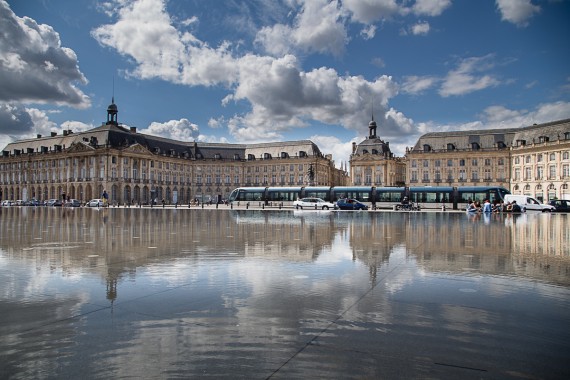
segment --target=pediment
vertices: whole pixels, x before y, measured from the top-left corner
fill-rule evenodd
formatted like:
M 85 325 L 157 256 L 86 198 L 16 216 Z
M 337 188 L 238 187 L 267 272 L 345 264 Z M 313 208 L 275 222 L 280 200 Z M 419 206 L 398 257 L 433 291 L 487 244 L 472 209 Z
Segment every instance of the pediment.
M 82 152 L 91 151 L 95 150 L 95 148 L 81 141 L 77 141 L 72 143 L 70 147 L 66 150 L 67 153 L 71 153 Z
M 138 153 L 151 154 L 151 152 L 144 146 L 138 143 L 135 143 L 123 149 L 123 152 L 132 153 Z

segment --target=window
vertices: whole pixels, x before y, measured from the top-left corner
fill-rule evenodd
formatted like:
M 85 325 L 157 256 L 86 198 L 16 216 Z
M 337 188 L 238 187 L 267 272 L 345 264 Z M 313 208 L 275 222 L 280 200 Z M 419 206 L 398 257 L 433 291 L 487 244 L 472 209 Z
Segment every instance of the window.
M 453 165 L 453 161 L 452 159 L 448 159 L 447 161 L 447 165 L 448 167 L 452 167 Z
M 460 159 L 459 162 L 459 166 L 461 166 L 461 167 L 465 166 L 465 161 L 464 159 Z
M 411 167 L 413 167 L 413 168 L 417 167 L 417 163 L 416 160 L 412 160 L 411 163 Z
M 529 164 L 530 162 L 531 164 L 531 156 L 529 155 L 525 157 L 525 163 Z
M 472 166 L 476 166 L 478 165 L 478 161 L 475 157 L 473 160 L 472 158 Z
M 543 179 L 544 172 L 544 168 L 542 166 L 538 166 L 540 167 L 537 167 L 537 172 L 536 179 Z
M 556 175 L 556 166 L 554 165 L 550 165 L 549 168 L 549 179 L 555 179 Z
M 568 178 L 570 175 L 570 165 L 566 164 L 564 164 L 562 168 L 562 177 L 564 178 Z
M 542 162 L 543 160 L 543 156 L 542 154 L 538 154 L 537 157 L 537 162 Z
M 531 169 L 530 167 L 526 167 L 525 170 L 525 176 L 524 180 L 528 180 L 527 181 L 531 179 Z
M 519 163 L 520 165 L 520 157 L 517 156 L 516 158 L 515 156 L 514 163 L 518 165 Z
M 423 167 L 425 168 L 429 167 L 429 160 L 423 160 Z
M 568 160 L 569 159 L 570 153 L 568 152 L 564 152 L 563 154 L 563 158 L 564 160 Z
M 436 159 L 434 163 L 435 168 L 436 167 L 440 167 L 441 165 L 441 160 L 437 159 Z
M 504 158 L 499 158 L 497 163 L 498 163 L 499 166 L 504 166 Z
M 491 166 L 491 159 L 487 158 L 484 160 L 484 165 L 487 166 Z
M 556 160 L 555 159 L 555 153 L 551 153 L 549 156 L 549 160 L 552 161 Z

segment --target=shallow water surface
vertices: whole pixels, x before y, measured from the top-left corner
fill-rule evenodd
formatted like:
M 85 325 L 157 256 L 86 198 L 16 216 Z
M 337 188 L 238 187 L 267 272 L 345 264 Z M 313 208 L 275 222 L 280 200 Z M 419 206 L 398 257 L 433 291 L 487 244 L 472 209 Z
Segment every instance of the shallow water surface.
M 570 355 L 570 225 L 566 214 L 480 215 L 438 212 L 405 213 L 267 210 L 23 208 L 0 208 L 0 378 L 181 378 L 198 377 L 264 379 L 319 378 L 570 378 L 567 360 Z

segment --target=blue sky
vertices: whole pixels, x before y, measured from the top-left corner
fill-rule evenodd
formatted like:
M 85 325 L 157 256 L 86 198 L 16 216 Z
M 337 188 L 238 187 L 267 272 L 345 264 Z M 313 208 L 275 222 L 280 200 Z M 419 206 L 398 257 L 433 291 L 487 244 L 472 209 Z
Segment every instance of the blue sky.
M 399 157 L 424 133 L 436 131 L 517 127 L 570 118 L 570 1 L 504 0 L 457 1 L 445 0 L 258 0 L 241 1 L 173 0 L 94 0 L 72 1 L 46 0 L 0 1 L 0 144 L 68 128 L 79 131 L 96 127 L 106 120 L 106 109 L 113 95 L 119 110 L 118 121 L 141 132 L 182 140 L 239 143 L 307 139 L 316 142 L 325 154 L 331 153 L 337 165 L 348 160 L 352 143 L 364 140 L 372 113 L 379 126 L 377 133 Z

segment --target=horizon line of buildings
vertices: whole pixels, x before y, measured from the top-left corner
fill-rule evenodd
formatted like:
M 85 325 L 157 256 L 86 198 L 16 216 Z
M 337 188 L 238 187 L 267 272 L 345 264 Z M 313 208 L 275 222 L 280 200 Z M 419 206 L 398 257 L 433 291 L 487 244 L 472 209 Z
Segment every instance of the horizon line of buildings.
M 112 203 L 145 203 L 163 199 L 168 203 L 189 203 L 193 200 L 205 201 L 227 199 L 233 188 L 250 186 L 383 186 L 501 186 L 516 194 L 526 194 L 545 201 L 553 198 L 570 199 L 570 119 L 519 128 L 428 133 L 420 137 L 414 147 L 408 148 L 404 157 L 396 157 L 391 151 L 388 143 L 376 136 L 377 125 L 373 116 L 369 126 L 369 135 L 359 144 L 354 143 L 348 167 L 336 168 L 330 154 L 324 155 L 314 142 L 306 140 L 251 144 L 234 144 L 185 142 L 138 133 L 135 127 L 126 128 L 117 122 L 118 109 L 113 100 L 107 109 L 107 121 L 97 128 L 76 133 L 70 130 L 8 143 L 0 157 L 0 200 L 14 200 L 75 198 L 84 201 L 101 196 L 106 189 Z

